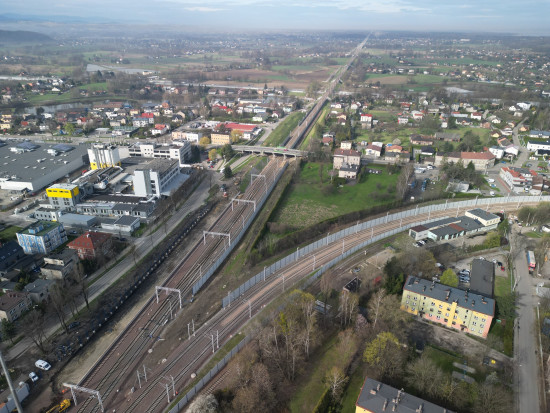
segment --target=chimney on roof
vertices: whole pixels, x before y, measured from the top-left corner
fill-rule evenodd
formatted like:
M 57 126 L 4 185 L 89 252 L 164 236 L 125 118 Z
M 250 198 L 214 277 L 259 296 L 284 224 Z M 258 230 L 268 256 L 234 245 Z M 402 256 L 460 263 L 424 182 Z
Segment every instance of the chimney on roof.
M 381 387 L 381 383 L 378 383 L 376 389 L 378 391 L 379 391 Z
M 376 395 L 377 392 L 376 389 L 371 389 L 370 392 L 370 394 L 375 395 Z
M 397 404 L 394 404 L 392 407 L 392 411 L 395 411 L 397 406 Z
M 416 413 L 422 413 L 423 409 L 423 405 L 422 404 L 416 409 Z
M 384 399 L 384 404 L 383 402 L 382 410 L 385 411 L 388 403 L 388 400 L 386 399 Z
M 473 299 L 471 304 L 473 308 L 475 304 L 475 300 L 474 301 Z

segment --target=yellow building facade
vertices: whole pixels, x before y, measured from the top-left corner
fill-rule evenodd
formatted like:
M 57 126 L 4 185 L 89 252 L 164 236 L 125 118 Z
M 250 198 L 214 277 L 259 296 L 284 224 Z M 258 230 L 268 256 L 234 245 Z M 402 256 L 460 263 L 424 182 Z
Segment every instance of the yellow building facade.
M 495 308 L 495 300 L 483 296 L 416 277 L 410 275 L 405 284 L 400 308 L 409 313 L 435 323 L 480 337 L 486 338 L 494 316 Z

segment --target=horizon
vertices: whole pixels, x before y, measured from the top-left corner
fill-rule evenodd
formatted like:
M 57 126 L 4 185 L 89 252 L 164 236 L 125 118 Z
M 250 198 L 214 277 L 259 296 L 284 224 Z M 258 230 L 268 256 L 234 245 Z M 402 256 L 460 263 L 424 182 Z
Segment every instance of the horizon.
M 286 30 L 301 31 L 359 31 L 382 30 L 386 31 L 508 34 L 530 36 L 550 36 L 550 29 L 544 19 L 550 12 L 550 2 L 531 1 L 523 2 L 519 8 L 516 2 L 490 0 L 478 6 L 473 0 L 466 0 L 456 5 L 443 4 L 428 0 L 392 0 L 388 2 L 349 0 L 320 1 L 309 3 L 298 3 L 285 0 L 275 4 L 262 0 L 233 0 L 228 3 L 220 0 L 163 0 L 151 1 L 137 0 L 131 3 L 83 0 L 67 3 L 59 0 L 46 4 L 38 0 L 29 0 L 23 3 L 15 0 L 5 0 L 2 16 L 14 16 L 11 22 L 25 28 L 25 17 L 30 21 L 38 19 L 43 23 L 71 24 L 70 20 L 75 19 L 74 23 L 136 25 L 142 26 L 165 25 L 177 29 L 176 25 L 181 25 L 181 31 L 210 32 L 278 32 Z M 33 21 L 33 29 L 39 29 Z

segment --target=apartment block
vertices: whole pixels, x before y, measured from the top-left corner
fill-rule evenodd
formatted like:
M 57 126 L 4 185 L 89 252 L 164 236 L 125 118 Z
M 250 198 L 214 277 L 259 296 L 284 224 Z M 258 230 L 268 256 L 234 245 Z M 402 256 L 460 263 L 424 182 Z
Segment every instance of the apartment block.
M 481 295 L 433 282 L 413 276 L 409 276 L 404 286 L 401 304 L 401 309 L 426 320 L 463 332 L 471 334 L 479 337 L 486 338 L 495 313 L 495 300 Z

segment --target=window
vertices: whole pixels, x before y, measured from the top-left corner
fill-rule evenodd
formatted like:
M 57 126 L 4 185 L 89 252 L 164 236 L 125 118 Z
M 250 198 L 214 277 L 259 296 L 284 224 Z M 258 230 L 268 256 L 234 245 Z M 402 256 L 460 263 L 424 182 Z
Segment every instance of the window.
M 447 307 L 447 311 L 450 311 L 450 307 Z
M 447 323 L 448 321 L 447 317 L 446 319 L 445 317 L 444 322 Z
M 452 325 L 456 325 L 456 321 L 455 323 L 453 320 Z
M 441 305 L 439 305 L 439 308 L 442 309 L 444 307 Z
M 438 315 L 437 317 L 436 315 L 436 319 L 439 320 L 442 318 Z
M 432 301 L 431 306 L 434 306 L 436 304 L 433 302 Z
M 472 322 L 472 325 L 475 326 L 478 324 L 476 322 Z
M 487 320 L 484 318 L 483 317 L 481 321 L 484 322 Z
M 480 328 L 479 333 L 483 333 L 483 330 L 481 329 Z
M 445 316 L 448 317 L 449 315 L 449 313 L 445 313 Z
M 474 316 L 473 319 L 476 320 L 479 318 L 476 316 Z
M 454 319 L 455 319 L 456 321 L 457 317 L 455 314 L 453 318 Z
M 415 302 L 417 300 L 417 296 L 415 296 L 414 298 Z
M 409 304 L 409 300 L 408 301 L 407 299 L 406 304 Z
M 483 329 L 484 328 L 484 324 L 481 324 L 480 327 L 481 328 Z

